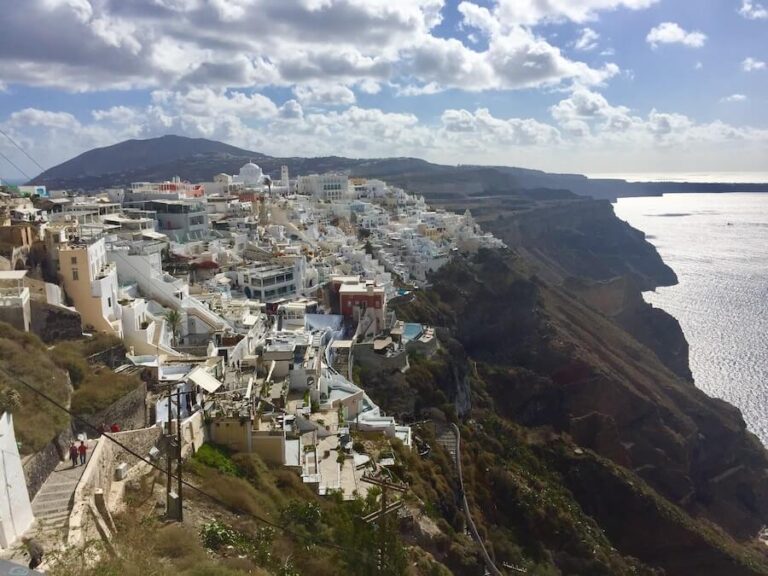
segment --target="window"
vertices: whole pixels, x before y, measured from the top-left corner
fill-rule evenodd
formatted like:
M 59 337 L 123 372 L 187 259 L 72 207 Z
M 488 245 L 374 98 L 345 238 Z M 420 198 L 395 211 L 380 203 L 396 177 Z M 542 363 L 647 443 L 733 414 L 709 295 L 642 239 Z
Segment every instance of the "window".
M 112 306 L 112 302 L 111 297 L 108 297 L 108 308 L 111 308 Z
M 77 258 L 76 256 L 72 256 L 71 259 L 71 264 L 75 265 L 76 263 L 77 265 Z
M 72 272 L 72 280 L 74 281 L 78 281 L 79 279 L 79 274 L 77 269 L 73 269 Z

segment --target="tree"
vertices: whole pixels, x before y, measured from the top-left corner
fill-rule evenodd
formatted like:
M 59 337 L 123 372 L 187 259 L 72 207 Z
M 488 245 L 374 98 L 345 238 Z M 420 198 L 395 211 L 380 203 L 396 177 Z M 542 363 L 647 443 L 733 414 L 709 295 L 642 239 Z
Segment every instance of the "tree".
M 171 310 L 167 311 L 164 317 L 170 328 L 172 332 L 172 345 L 175 347 L 177 343 L 178 334 L 180 329 L 182 319 L 180 313 L 176 310 Z

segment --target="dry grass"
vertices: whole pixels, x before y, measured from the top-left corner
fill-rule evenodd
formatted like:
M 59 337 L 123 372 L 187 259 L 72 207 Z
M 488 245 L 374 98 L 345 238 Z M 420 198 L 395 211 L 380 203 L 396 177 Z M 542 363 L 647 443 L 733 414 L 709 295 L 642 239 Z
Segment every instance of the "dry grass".
M 43 399 L 13 378 L 22 378 L 27 383 L 44 392 L 61 404 L 68 405 L 71 393 L 66 373 L 55 365 L 43 343 L 34 335 L 17 331 L 8 324 L 0 323 L 0 366 L 9 373 L 11 378 L 0 372 L 0 386 L 5 386 L 15 389 L 20 395 L 20 405 L 13 413 L 17 439 L 21 444 L 21 452 L 27 454 L 40 450 L 69 424 L 69 415 Z

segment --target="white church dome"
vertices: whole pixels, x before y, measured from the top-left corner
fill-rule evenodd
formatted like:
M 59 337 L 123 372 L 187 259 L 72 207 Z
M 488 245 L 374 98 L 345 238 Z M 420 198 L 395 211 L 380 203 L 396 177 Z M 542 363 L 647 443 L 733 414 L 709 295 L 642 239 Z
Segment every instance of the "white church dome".
M 262 183 L 263 173 L 260 167 L 252 162 L 249 162 L 242 166 L 239 172 L 240 180 L 242 182 L 246 185 L 258 185 Z

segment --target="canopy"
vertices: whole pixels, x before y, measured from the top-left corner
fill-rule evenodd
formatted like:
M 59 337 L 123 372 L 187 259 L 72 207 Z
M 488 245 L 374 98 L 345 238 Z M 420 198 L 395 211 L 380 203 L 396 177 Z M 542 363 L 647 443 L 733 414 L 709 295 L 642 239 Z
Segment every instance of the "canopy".
M 205 390 L 210 393 L 216 392 L 219 388 L 223 386 L 223 383 L 211 375 L 205 370 L 198 366 L 193 369 L 187 376 L 188 379 Z

